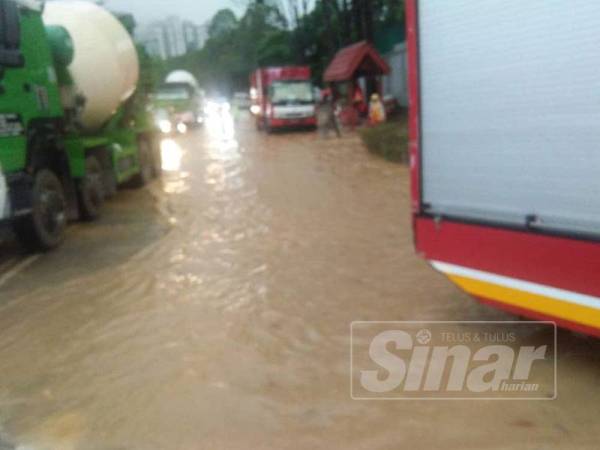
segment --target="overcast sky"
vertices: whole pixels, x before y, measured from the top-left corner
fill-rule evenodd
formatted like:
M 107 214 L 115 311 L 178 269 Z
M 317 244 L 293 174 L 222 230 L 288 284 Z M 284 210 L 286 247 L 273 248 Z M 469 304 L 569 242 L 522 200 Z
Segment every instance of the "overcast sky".
M 134 14 L 138 23 L 146 24 L 154 20 L 159 20 L 171 15 L 176 15 L 199 24 L 203 24 L 210 20 L 219 9 L 230 8 L 235 11 L 238 16 L 244 11 L 243 4 L 246 3 L 242 0 L 105 0 L 105 5 L 109 8 L 116 11 L 127 11 Z

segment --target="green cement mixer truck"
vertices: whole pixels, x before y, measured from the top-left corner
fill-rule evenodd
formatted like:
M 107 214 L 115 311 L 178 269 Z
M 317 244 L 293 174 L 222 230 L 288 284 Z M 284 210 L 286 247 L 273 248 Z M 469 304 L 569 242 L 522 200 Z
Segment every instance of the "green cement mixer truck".
M 121 22 L 111 13 L 91 2 L 59 0 L 45 3 L 33 0 L 0 0 L 0 221 L 11 224 L 17 236 L 27 247 L 43 250 L 50 250 L 60 245 L 64 238 L 68 220 L 95 220 L 99 215 L 104 199 L 116 193 L 117 187 L 125 183 L 142 186 L 160 171 L 159 154 L 153 122 L 147 109 L 147 94 L 138 81 L 140 73 L 138 54 L 130 35 Z

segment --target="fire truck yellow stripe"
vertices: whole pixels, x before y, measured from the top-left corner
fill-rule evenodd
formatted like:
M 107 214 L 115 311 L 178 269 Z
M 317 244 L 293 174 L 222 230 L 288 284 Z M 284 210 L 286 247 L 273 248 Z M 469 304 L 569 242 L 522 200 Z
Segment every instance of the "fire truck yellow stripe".
M 546 288 L 530 283 L 510 279 L 510 282 L 502 282 L 505 277 L 493 276 L 478 276 L 478 272 L 470 269 L 452 270 L 453 266 L 437 263 L 433 263 L 434 267 L 446 274 L 450 279 L 469 294 L 504 303 L 516 307 L 526 309 L 573 322 L 593 327 L 600 328 L 600 305 L 596 298 L 551 288 Z M 533 289 L 523 289 L 530 285 Z M 547 294 L 559 294 L 553 296 Z
M 596 309 L 586 307 L 551 298 L 481 281 L 458 276 L 449 275 L 450 279 L 467 292 L 473 295 L 497 301 L 518 307 L 535 311 L 551 316 L 594 327 L 600 328 L 600 311 Z

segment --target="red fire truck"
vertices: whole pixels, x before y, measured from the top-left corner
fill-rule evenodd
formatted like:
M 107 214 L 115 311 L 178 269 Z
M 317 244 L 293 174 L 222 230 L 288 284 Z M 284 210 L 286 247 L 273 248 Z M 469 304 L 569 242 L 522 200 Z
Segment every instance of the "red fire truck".
M 411 113 L 410 118 L 410 148 L 412 180 L 412 202 L 416 248 L 437 269 L 470 294 L 490 304 L 524 317 L 551 320 L 565 327 L 600 337 L 600 87 L 598 45 L 600 38 L 600 2 L 558 2 L 510 0 L 499 2 L 466 1 L 407 0 L 407 19 Z
M 257 69 L 251 76 L 251 96 L 253 103 L 251 110 L 256 117 L 257 127 L 268 131 L 278 128 L 297 127 L 316 127 L 316 101 L 311 80 L 311 72 L 309 67 L 296 66 L 288 67 L 274 67 Z

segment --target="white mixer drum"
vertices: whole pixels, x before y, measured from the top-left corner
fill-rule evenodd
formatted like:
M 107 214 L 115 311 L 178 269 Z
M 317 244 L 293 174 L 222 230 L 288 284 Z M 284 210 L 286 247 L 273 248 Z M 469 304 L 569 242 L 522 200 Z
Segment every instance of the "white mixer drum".
M 199 85 L 195 77 L 190 73 L 186 71 L 182 70 L 177 70 L 170 73 L 167 77 L 165 81 L 167 83 L 178 83 L 187 84 L 191 86 L 198 91 Z
M 87 130 L 97 130 L 112 116 L 120 105 L 132 95 L 136 88 L 139 76 L 139 63 L 137 51 L 130 35 L 117 18 L 101 7 L 91 2 L 58 0 L 46 3 L 43 17 L 45 25 L 60 25 L 67 29 L 74 43 L 74 60 L 68 68 L 78 91 L 87 99 L 80 121 Z

